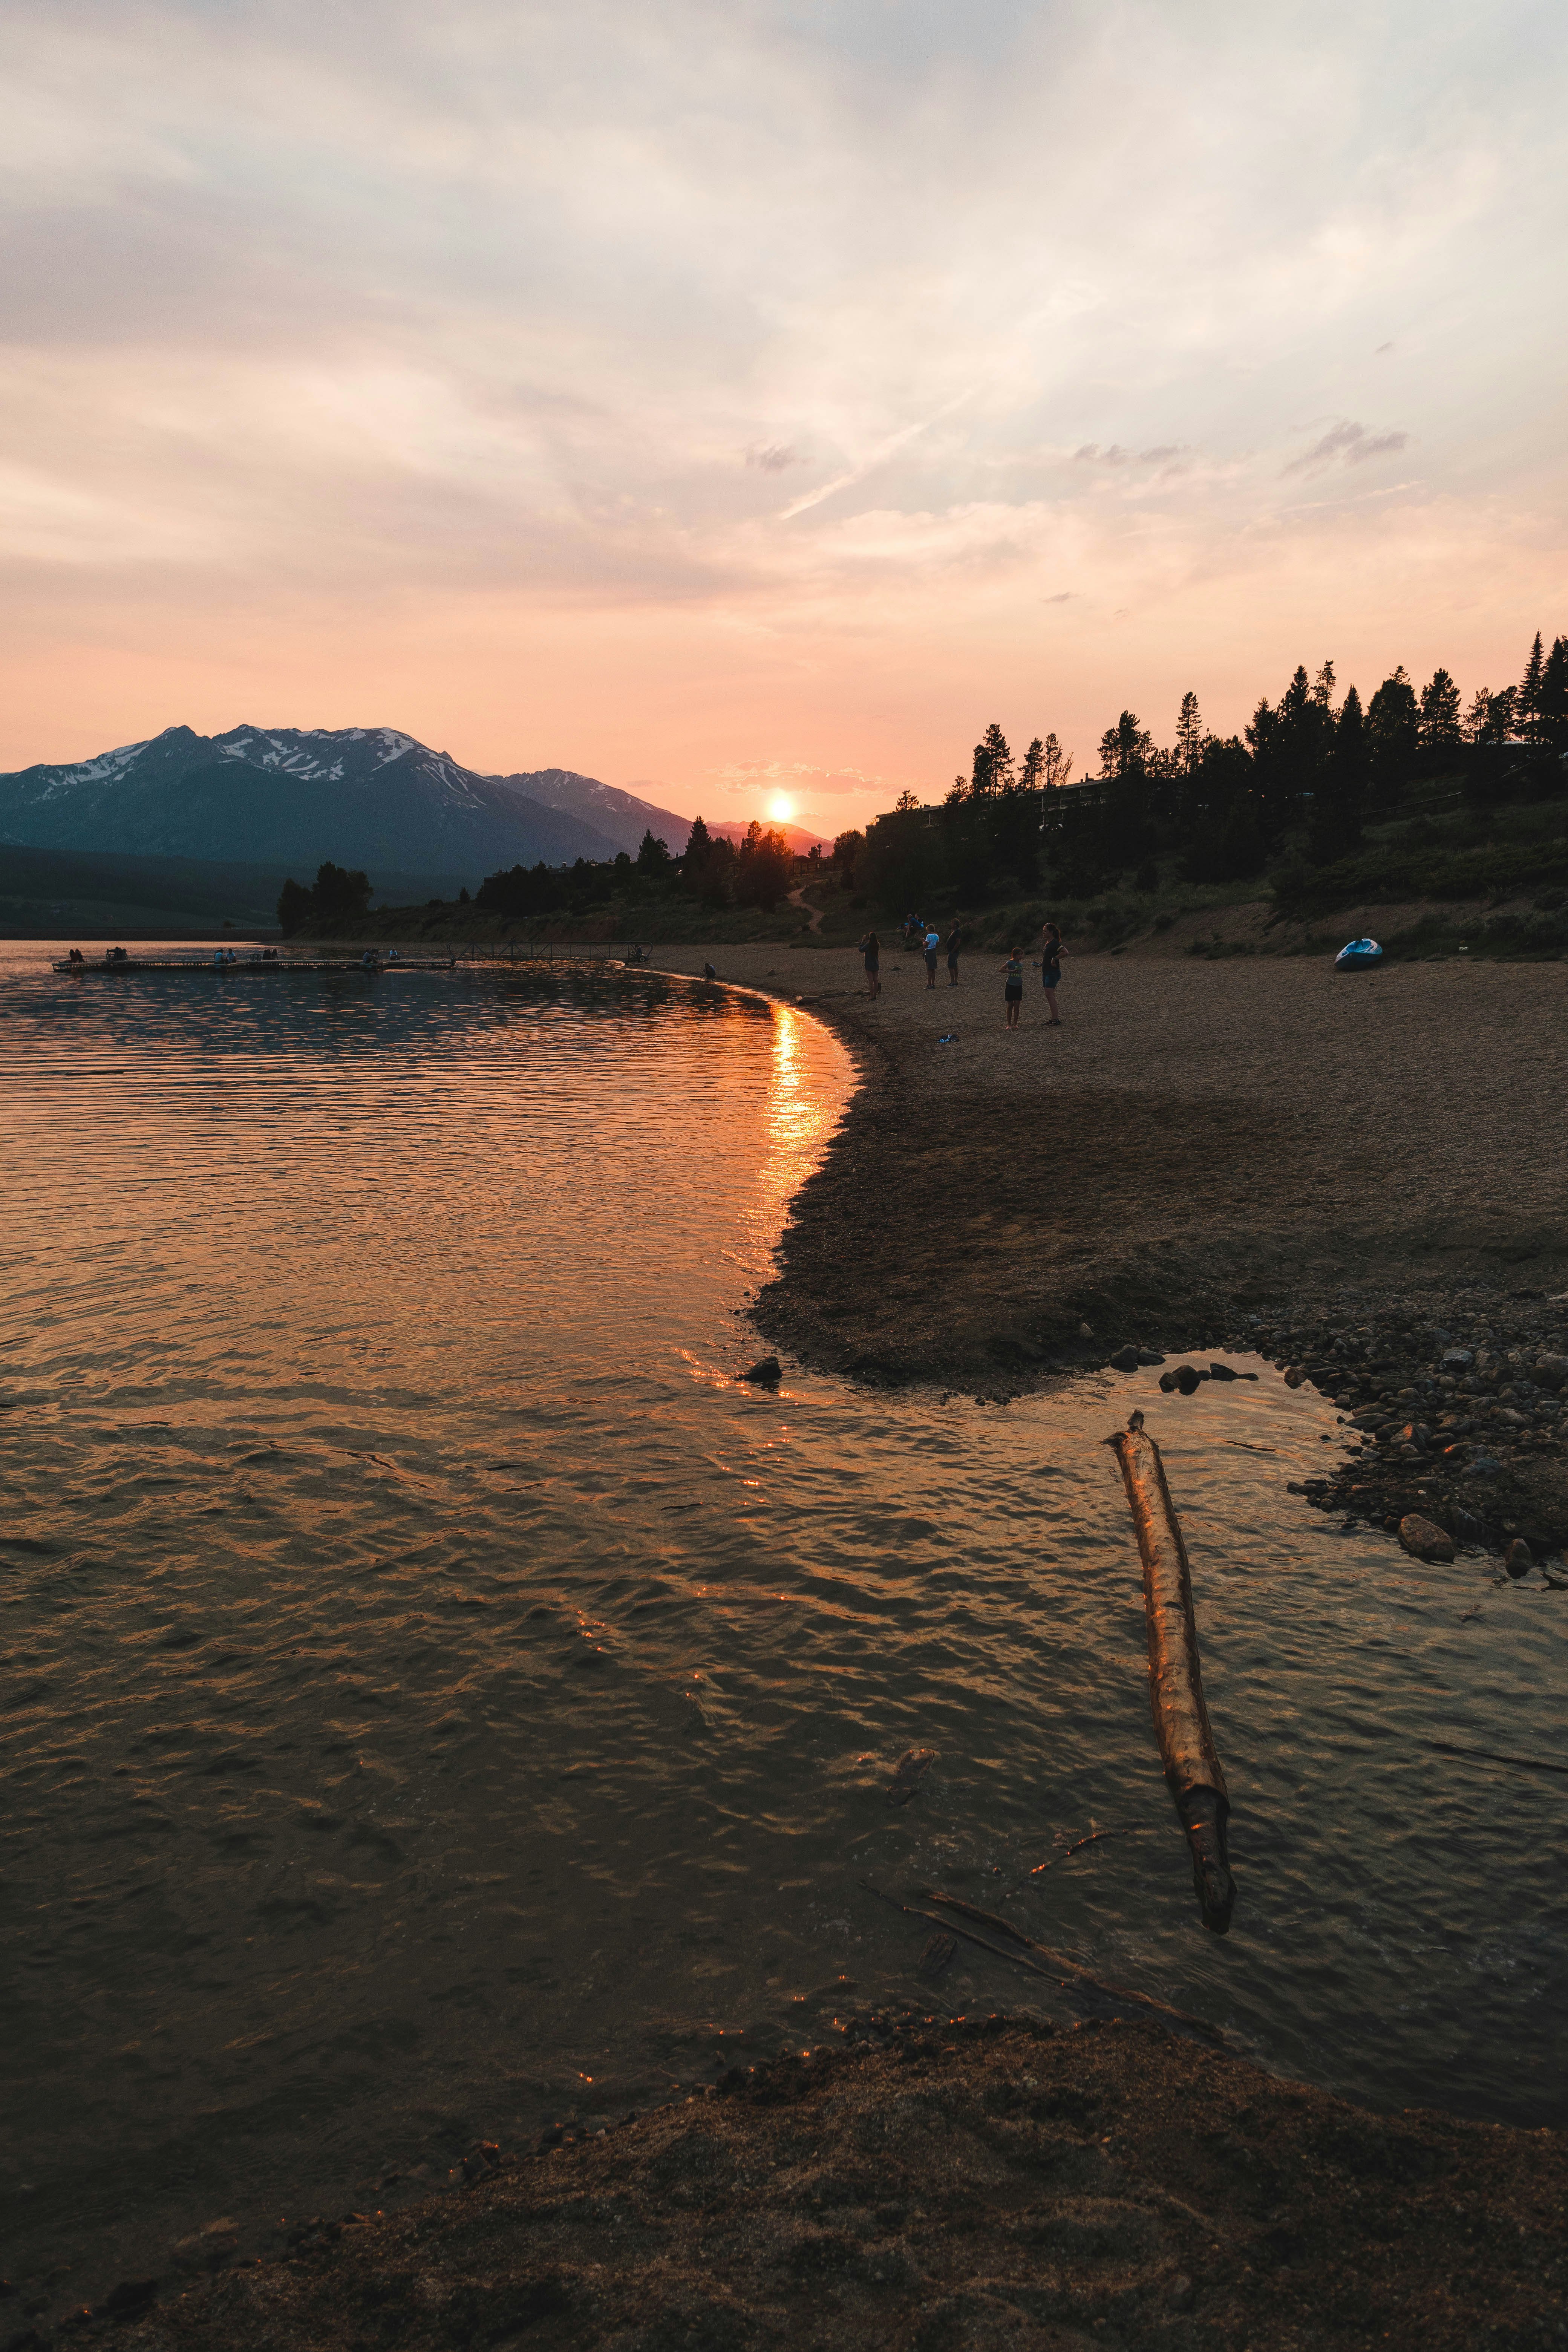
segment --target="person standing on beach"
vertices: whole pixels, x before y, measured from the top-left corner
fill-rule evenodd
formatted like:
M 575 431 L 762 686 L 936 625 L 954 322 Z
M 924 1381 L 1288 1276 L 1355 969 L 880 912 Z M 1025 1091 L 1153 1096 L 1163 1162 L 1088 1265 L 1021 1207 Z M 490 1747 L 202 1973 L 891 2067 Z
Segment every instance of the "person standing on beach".
M 948 973 L 950 985 L 957 985 L 959 982 L 958 965 L 962 937 L 960 928 L 955 919 L 949 933 L 946 943 Z
M 1058 1010 L 1055 992 L 1060 982 L 1060 965 L 1062 957 L 1066 952 L 1059 929 L 1054 922 L 1047 922 L 1043 929 L 1041 970 L 1048 1013 L 1047 1025 L 1062 1025 Z
M 879 994 L 879 941 L 875 931 L 868 931 L 860 943 L 868 985 L 867 992 L 874 999 Z
M 937 962 L 941 943 L 939 932 L 933 924 L 925 931 L 923 944 L 924 959 L 928 975 L 927 988 L 934 989 L 936 985 Z
M 1009 951 L 1008 959 L 1001 968 L 1005 980 L 1005 1026 L 1009 1030 L 1016 1029 L 1019 1024 L 1023 993 L 1024 966 L 1021 951 L 1015 946 Z

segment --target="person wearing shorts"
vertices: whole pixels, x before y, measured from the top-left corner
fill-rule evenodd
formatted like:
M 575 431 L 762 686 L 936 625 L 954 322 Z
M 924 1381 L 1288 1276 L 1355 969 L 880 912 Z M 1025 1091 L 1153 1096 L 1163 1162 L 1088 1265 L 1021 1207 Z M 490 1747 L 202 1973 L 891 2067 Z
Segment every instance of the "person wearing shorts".
M 879 943 L 877 934 L 873 931 L 868 933 L 860 943 L 867 980 L 867 992 L 873 999 L 879 994 Z
M 940 936 L 934 926 L 925 930 L 923 941 L 924 960 L 928 976 L 927 987 L 933 990 L 936 985 L 937 964 L 941 942 Z
M 1066 951 L 1058 927 L 1053 922 L 1047 922 L 1044 928 L 1041 964 L 1042 977 L 1048 1011 L 1047 1025 L 1062 1025 L 1058 1010 L 1055 991 L 1061 982 L 1060 962 Z
M 1024 967 L 1021 952 L 1016 947 L 1010 950 L 1008 959 L 1001 968 L 1005 980 L 1005 1026 L 1009 1030 L 1016 1029 L 1019 1024 L 1023 994 Z

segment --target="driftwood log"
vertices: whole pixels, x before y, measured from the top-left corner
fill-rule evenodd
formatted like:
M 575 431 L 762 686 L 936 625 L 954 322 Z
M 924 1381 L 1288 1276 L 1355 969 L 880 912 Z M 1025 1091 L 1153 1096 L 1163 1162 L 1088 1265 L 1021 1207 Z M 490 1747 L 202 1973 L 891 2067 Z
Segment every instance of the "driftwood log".
M 1235 1893 L 1226 1848 L 1228 1794 L 1213 1740 L 1203 1693 L 1189 1565 L 1157 1445 L 1143 1429 L 1142 1413 L 1134 1412 L 1126 1430 L 1107 1440 L 1118 1455 L 1132 1514 L 1142 1563 L 1148 1643 L 1151 1706 L 1164 1772 L 1191 1850 L 1195 1889 L 1205 1927 L 1224 1935 L 1230 1923 Z

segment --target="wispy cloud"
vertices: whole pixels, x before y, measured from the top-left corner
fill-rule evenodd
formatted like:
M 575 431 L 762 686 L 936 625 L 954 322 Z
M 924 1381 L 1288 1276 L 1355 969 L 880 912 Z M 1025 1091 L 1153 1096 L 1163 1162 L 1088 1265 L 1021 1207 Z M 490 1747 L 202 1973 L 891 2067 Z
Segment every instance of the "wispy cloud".
M 1339 463 L 1353 466 L 1404 450 L 1412 437 L 1405 430 L 1395 430 L 1373 434 L 1357 422 L 1343 420 L 1331 426 L 1312 446 L 1282 467 L 1283 477 L 1310 472 Z

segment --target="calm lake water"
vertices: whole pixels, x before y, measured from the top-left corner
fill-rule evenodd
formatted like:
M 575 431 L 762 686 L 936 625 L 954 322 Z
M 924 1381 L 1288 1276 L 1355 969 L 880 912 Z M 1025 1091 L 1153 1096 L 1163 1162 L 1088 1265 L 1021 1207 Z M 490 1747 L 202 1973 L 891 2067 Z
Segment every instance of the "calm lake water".
M 793 1009 L 644 974 L 56 978 L 42 949 L 0 950 L 1 1242 L 8 1293 L 0 1552 L 5 1648 L 0 2193 L 8 2270 L 77 2303 L 219 2214 L 256 2243 L 278 2217 L 389 2200 L 384 2168 L 446 2168 L 479 2135 L 515 2143 L 552 2119 L 607 2120 L 885 2000 L 1071 2012 L 1037 1981 L 966 1949 L 935 1997 L 913 1974 L 927 1936 L 858 1887 L 945 1883 L 1101 1969 L 1219 2022 L 1241 2053 L 1383 2105 L 1433 2103 L 1522 2122 L 1563 2121 L 1568 1979 L 1561 1780 L 1434 1755 L 1431 1738 L 1561 1757 L 1566 1595 L 1493 1584 L 1479 1559 L 1430 1569 L 1286 1494 L 1328 1458 L 1332 1409 L 1272 1377 L 1167 1401 L 1151 1371 L 997 1408 L 792 1374 L 775 1397 L 736 1381 L 759 1349 L 740 1312 L 853 1085 L 838 1042 Z M 1194 1560 L 1210 1707 L 1232 1790 L 1237 1920 L 1223 1942 L 1203 1932 L 1149 1725 L 1138 1558 L 1108 1433 L 1141 1401 L 1162 1444 Z M 890 1811 L 882 1791 L 906 1746 L 940 1751 L 912 1803 Z M 1062 1832 L 1147 1822 L 1026 1882 Z

